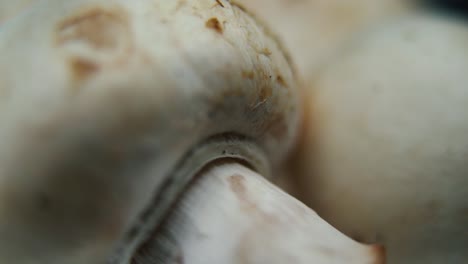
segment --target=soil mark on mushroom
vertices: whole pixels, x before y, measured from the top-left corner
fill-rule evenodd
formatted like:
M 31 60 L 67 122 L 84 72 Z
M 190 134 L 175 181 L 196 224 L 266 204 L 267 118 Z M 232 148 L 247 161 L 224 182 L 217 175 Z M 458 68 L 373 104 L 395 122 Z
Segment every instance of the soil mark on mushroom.
M 284 79 L 281 75 L 278 74 L 276 79 L 279 84 L 283 87 L 287 87 L 286 83 Z
M 70 61 L 70 66 L 76 80 L 83 80 L 87 78 L 91 75 L 95 73 L 99 70 L 99 65 L 91 61 L 81 58 L 75 58 Z
M 217 33 L 221 34 L 223 33 L 223 29 L 221 24 L 217 18 L 213 17 L 206 21 L 206 27 L 215 30 Z
M 254 77 L 254 72 L 252 71 L 242 71 L 242 78 L 246 79 L 253 80 L 255 76 Z

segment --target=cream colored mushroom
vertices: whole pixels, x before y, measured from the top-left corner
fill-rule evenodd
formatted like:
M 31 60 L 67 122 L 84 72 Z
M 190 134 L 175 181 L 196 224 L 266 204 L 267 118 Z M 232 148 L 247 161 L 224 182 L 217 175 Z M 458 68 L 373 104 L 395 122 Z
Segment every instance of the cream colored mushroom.
M 174 263 L 195 264 L 217 263 L 230 264 L 240 263 L 245 264 L 284 264 L 288 263 L 301 264 L 320 263 L 373 264 L 384 263 L 383 249 L 379 246 L 366 247 L 346 237 L 321 219 L 309 208 L 271 184 L 261 176 L 244 166 L 231 162 L 224 162 L 208 167 L 195 181 L 169 217 L 148 242 L 136 253 L 132 263 L 137 264 L 162 263 L 170 264 Z
M 398 18 L 358 38 L 311 80 L 306 125 L 301 151 L 297 156 L 297 174 L 301 175 L 304 200 L 335 227 L 360 241 L 381 243 L 386 245 L 390 263 L 411 264 L 468 263 L 468 123 L 468 55 L 467 51 L 468 35 L 468 26 L 465 22 L 427 12 L 421 12 Z
M 214 160 L 231 158 L 244 162 L 265 176 L 269 176 L 285 157 L 294 141 L 300 106 L 292 72 L 282 50 L 265 29 L 239 8 L 228 1 L 200 0 L 173 1 L 157 0 L 76 0 L 70 1 L 48 0 L 37 2 L 22 16 L 1 25 L 0 32 L 0 141 L 0 263 L 27 264 L 100 263 L 111 254 L 111 263 L 127 263 L 134 251 L 161 220 L 192 178 L 200 169 Z

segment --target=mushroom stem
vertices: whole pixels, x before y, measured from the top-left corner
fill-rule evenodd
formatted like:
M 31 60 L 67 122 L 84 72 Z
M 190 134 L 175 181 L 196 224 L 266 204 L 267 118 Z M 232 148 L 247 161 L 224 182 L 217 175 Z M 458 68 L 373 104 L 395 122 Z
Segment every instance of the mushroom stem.
M 175 207 L 162 226 L 157 229 L 151 240 L 142 246 L 135 256 L 132 263 L 136 264 L 159 263 L 183 263 L 188 264 L 211 263 L 272 263 L 305 263 L 360 263 L 384 263 L 384 252 L 381 246 L 365 246 L 354 241 L 339 232 L 323 220 L 313 211 L 269 182 L 265 178 L 240 164 L 232 163 L 221 163 L 206 169 L 192 185 Z

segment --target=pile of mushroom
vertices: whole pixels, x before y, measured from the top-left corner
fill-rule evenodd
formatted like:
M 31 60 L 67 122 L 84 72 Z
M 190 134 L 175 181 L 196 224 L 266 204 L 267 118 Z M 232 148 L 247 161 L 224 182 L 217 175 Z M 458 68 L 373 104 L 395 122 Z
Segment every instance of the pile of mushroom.
M 278 25 L 286 39 L 302 38 L 301 43 L 288 42 L 287 48 L 292 51 L 294 61 L 315 63 L 313 68 L 304 64 L 301 68 L 307 94 L 303 133 L 287 179 L 294 179 L 288 185 L 298 197 L 338 229 L 358 241 L 385 244 L 389 263 L 429 264 L 468 262 L 468 103 L 467 55 L 468 25 L 463 18 L 464 1 L 405 1 L 391 0 L 373 1 L 386 7 L 371 20 L 366 20 L 364 15 L 359 16 L 363 22 L 360 26 L 348 26 L 346 33 L 338 34 L 344 38 L 326 40 L 332 55 L 320 60 L 324 49 L 314 50 L 315 40 L 325 38 L 313 28 L 304 28 L 297 34 L 298 22 L 320 19 L 299 15 L 320 13 L 321 9 L 315 11 L 307 6 L 340 5 L 339 1 L 312 1 L 291 2 L 277 1 L 275 7 L 269 10 L 253 5 L 263 1 L 259 0 L 251 4 L 272 25 Z M 320 24 L 322 30 L 333 29 L 334 23 Z M 278 9 L 292 12 L 278 18 Z M 402 4 L 400 9 L 387 8 L 397 3 Z M 301 12 L 286 7 L 300 5 Z M 364 1 L 350 1 L 357 6 Z M 333 13 L 326 13 L 322 16 L 333 17 Z M 304 49 L 304 42 L 308 44 L 309 52 Z
M 236 263 L 236 250 L 245 252 L 237 257 L 248 264 L 277 259 L 270 252 L 277 251 L 280 263 L 291 257 L 303 264 L 317 259 L 326 264 L 341 259 L 355 263 L 374 263 L 382 259 L 381 247 L 366 247 L 347 238 L 320 219 L 310 210 L 260 177 L 271 177 L 290 151 L 297 135 L 301 104 L 293 73 L 283 50 L 272 34 L 241 8 L 227 1 L 198 0 L 176 1 L 83 0 L 71 1 L 48 0 L 34 2 L 14 17 L 3 22 L 0 33 L 0 65 L 2 98 L 0 165 L 0 263 L 171 263 L 205 263 L 206 259 L 223 263 Z M 294 251 L 290 252 L 284 247 L 289 239 L 296 242 L 290 246 Z M 154 243 L 163 244 L 147 253 L 147 249 Z M 164 236 L 172 237 L 173 245 L 165 243 Z M 262 239 L 273 238 L 270 243 L 263 243 Z M 297 221 L 297 226 L 287 227 Z
M 411 2 L 395 0 L 305 1 L 285 10 L 283 1 L 241 1 L 247 8 L 228 0 L 44 0 L 0 1 L 0 174 L 0 263 L 23 264 L 190 264 L 331 263 L 372 264 L 387 263 L 465 263 L 468 259 L 468 185 L 467 146 L 468 119 L 465 114 L 468 98 L 465 86 L 467 25 L 461 21 L 436 15 Z M 270 182 L 281 175 L 301 202 Z M 340 22 L 351 6 L 356 12 Z

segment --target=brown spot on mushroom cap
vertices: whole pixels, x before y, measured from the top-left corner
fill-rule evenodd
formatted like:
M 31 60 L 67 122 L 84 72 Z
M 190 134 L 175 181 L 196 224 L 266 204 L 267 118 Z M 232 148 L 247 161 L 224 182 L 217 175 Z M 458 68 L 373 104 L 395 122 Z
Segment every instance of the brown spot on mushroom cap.
M 223 33 L 223 29 L 221 24 L 217 18 L 213 17 L 206 21 L 205 25 L 207 26 L 205 27 L 212 29 L 221 34 Z
M 96 6 L 82 8 L 68 16 L 58 24 L 56 36 L 56 42 L 59 47 L 64 49 L 72 74 L 72 88 L 80 87 L 82 82 L 98 72 L 102 69 L 111 65 L 119 67 L 124 65 L 128 60 L 130 54 L 134 51 L 128 14 L 123 8 L 114 7 L 104 9 Z M 75 47 L 85 47 L 78 49 Z
M 260 83 L 257 89 L 258 89 L 258 96 L 251 101 L 250 107 L 253 111 L 254 110 L 260 105 L 264 103 L 273 96 L 273 89 L 272 85 L 270 81 L 272 77 L 272 76 L 264 72 L 261 72 L 259 77 L 261 77 L 263 82 L 261 85 Z M 254 74 L 246 73 L 243 72 L 242 74 L 244 78 L 247 77 L 254 77 Z
M 271 55 L 272 54 L 271 50 L 265 47 L 266 48 L 263 48 L 260 52 L 261 54 L 267 56 L 267 57 Z
M 175 9 L 175 12 L 177 12 L 181 9 L 186 5 L 187 5 L 187 4 L 186 0 L 180 0 L 180 2 L 179 0 Z
M 99 65 L 98 65 L 94 62 L 85 59 L 79 58 L 75 58 L 70 61 L 70 65 L 73 76 L 76 81 L 80 81 L 85 79 L 99 70 Z
M 279 74 L 278 74 L 276 79 L 279 84 L 283 87 L 287 88 L 286 82 L 285 81 L 283 77 Z
M 242 71 L 242 78 L 247 79 L 253 80 L 254 78 L 254 72 L 252 71 Z
M 122 34 L 129 29 L 127 17 L 123 10 L 105 10 L 98 8 L 88 9 L 72 16 L 61 22 L 58 27 L 57 34 L 57 43 L 60 45 L 70 42 L 84 42 L 95 49 L 112 49 L 119 46 L 119 40 L 128 36 Z
M 259 97 L 260 103 L 264 102 L 269 99 L 272 95 L 272 89 L 269 85 L 265 85 L 260 88 Z

